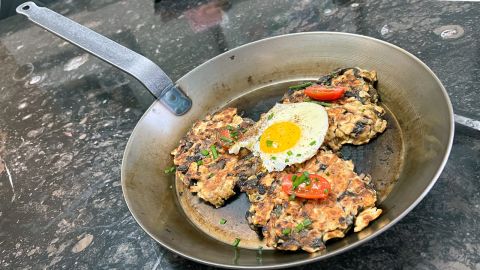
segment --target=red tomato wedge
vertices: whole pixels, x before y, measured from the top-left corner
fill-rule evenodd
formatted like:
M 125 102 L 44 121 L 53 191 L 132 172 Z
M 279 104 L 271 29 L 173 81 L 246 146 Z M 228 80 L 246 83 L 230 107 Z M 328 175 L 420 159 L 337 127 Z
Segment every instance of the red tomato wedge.
M 302 173 L 297 174 L 289 174 L 282 178 L 282 190 L 286 193 L 290 195 L 295 194 L 296 197 L 304 198 L 309 199 L 323 199 L 327 198 L 331 190 L 330 183 L 324 178 L 319 175 L 313 174 L 309 174 L 308 178 L 310 183 L 305 182 L 301 184 L 294 190 L 293 187 L 295 180 L 297 180 L 296 184 L 298 184 L 298 179 L 302 176 Z M 295 178 L 292 182 L 292 178 Z M 294 175 L 297 177 L 293 177 Z
M 329 101 L 336 100 L 342 97 L 347 89 L 347 87 L 339 86 L 331 86 L 317 85 L 313 85 L 308 87 L 305 89 L 305 94 L 309 97 L 316 100 L 323 101 Z

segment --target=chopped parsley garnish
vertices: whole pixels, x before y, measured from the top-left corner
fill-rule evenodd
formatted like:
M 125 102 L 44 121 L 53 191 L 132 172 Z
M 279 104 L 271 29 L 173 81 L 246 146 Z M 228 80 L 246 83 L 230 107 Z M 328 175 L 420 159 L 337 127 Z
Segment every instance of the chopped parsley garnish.
M 231 130 L 230 131 L 234 130 L 234 127 L 230 125 L 228 125 L 226 126 L 227 130 Z
M 241 239 L 237 238 L 236 237 L 232 245 L 235 247 L 238 247 L 239 243 L 240 243 Z
M 305 228 L 303 227 L 305 227 L 303 223 L 300 223 L 296 225 L 295 230 L 297 232 L 299 232 Z
M 333 105 L 330 103 L 324 102 L 313 100 L 310 100 L 306 102 L 310 102 L 313 103 L 326 107 L 330 107 Z
M 219 222 L 221 225 L 222 223 L 222 225 L 227 223 L 227 220 L 223 218 L 221 218 Z
M 299 186 L 304 183 L 308 184 L 306 185 L 310 184 L 309 172 L 304 172 L 303 174 L 295 178 L 297 179 L 294 180 L 292 175 L 293 186 L 294 191 Z
M 276 160 L 276 157 L 274 156 L 271 157 L 272 160 Z
M 266 143 L 267 147 L 273 147 L 273 141 L 269 140 L 266 140 Z
M 307 218 L 308 219 L 304 219 L 301 223 L 297 224 L 295 228 L 296 232 L 300 232 L 302 230 L 306 227 L 310 226 L 312 223 L 312 221 L 311 220 Z
M 210 148 L 212 155 L 213 159 L 217 159 L 218 157 L 218 153 L 215 145 L 211 145 L 213 146 L 210 146 Z
M 220 138 L 223 142 L 224 141 L 229 143 L 233 143 L 233 140 L 223 136 Z
M 304 83 L 292 86 L 289 87 L 289 90 L 300 90 L 312 85 L 314 83 L 310 82 L 306 82 Z
M 201 150 L 200 153 L 204 156 L 208 156 L 209 155 L 209 151 L 205 149 Z
M 216 174 L 211 173 L 208 175 L 208 179 L 214 176 Z
M 236 131 L 231 131 L 230 134 L 233 139 L 237 139 L 238 137 L 238 132 Z
M 175 172 L 176 168 L 175 166 L 170 166 L 172 167 L 169 167 L 164 170 L 165 174 L 169 174 Z
M 307 218 L 308 219 L 304 219 L 302 223 L 303 223 L 304 227 L 307 227 L 312 224 L 312 221 L 311 220 Z
M 293 155 L 292 151 L 289 150 L 287 153 L 288 156 L 292 156 Z
M 291 229 L 290 228 L 286 228 L 282 230 L 282 234 L 285 235 L 289 235 L 291 233 Z
M 312 146 L 316 144 L 316 141 L 315 140 L 309 143 L 311 144 L 308 145 Z
M 273 118 L 274 114 L 272 112 L 268 117 L 267 119 L 270 120 Z
M 289 200 L 292 201 L 296 198 L 296 197 L 295 193 L 293 193 L 289 196 Z
M 329 190 L 328 189 L 324 189 L 324 193 L 327 194 L 328 194 Z
M 196 163 L 198 166 L 203 165 L 203 161 L 202 160 L 198 160 L 197 162 L 196 160 Z
M 300 154 L 295 155 L 298 157 L 299 157 L 302 155 Z
M 286 157 L 285 162 L 289 162 L 289 159 L 287 158 Z

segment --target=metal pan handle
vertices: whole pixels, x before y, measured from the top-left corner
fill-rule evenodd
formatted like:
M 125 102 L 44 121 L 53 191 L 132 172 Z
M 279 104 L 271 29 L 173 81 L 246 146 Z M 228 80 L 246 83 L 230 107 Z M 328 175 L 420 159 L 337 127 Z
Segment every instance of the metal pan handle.
M 191 99 L 175 86 L 171 79 L 155 63 L 143 56 L 63 16 L 47 8 L 39 7 L 34 2 L 26 2 L 17 7 L 17 13 L 24 15 L 31 21 L 43 28 L 65 40 L 79 47 L 131 75 L 137 79 L 164 105 L 175 115 L 184 115 L 191 107 L 192 103 Z

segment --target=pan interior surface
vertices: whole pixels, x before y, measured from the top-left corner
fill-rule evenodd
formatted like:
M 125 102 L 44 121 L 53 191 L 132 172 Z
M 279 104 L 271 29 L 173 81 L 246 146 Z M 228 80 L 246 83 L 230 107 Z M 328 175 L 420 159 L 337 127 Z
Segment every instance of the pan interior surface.
M 127 144 L 122 165 L 122 187 L 127 204 L 132 214 L 142 228 L 153 238 L 166 248 L 182 256 L 201 263 L 230 268 L 283 268 L 326 258 L 355 247 L 376 236 L 397 222 L 405 215 L 425 196 L 437 179 L 448 157 L 453 140 L 453 113 L 446 91 L 433 73 L 418 59 L 401 49 L 385 42 L 362 36 L 343 33 L 314 32 L 280 36 L 259 41 L 237 48 L 220 55 L 196 68 L 177 81 L 178 86 L 193 99 L 193 108 L 183 117 L 172 116 L 159 102 L 153 104 L 138 123 Z M 357 171 L 370 173 L 380 189 L 380 207 L 384 212 L 376 221 L 359 233 L 351 233 L 345 238 L 327 243 L 327 250 L 312 254 L 304 252 L 285 252 L 266 250 L 260 254 L 256 248 L 259 242 L 242 240 L 240 248 L 236 249 L 231 246 L 232 238 L 253 239 L 257 236 L 246 225 L 244 217 L 248 203 L 243 194 L 234 198 L 217 214 L 213 214 L 213 208 L 193 198 L 189 200 L 187 191 L 180 196 L 173 175 L 165 175 L 164 169 L 172 165 L 172 158 L 170 154 L 195 121 L 225 106 L 236 106 L 254 119 L 273 105 L 285 91 L 287 86 L 303 80 L 313 80 L 337 68 L 355 66 L 378 72 L 378 88 L 386 114 L 388 129 L 368 145 L 343 147 L 344 158 L 353 160 Z M 229 227 L 218 228 L 219 218 L 225 218 Z M 200 222 L 192 216 L 197 212 L 206 222 Z M 199 211 L 203 207 L 211 212 Z M 211 225 L 211 230 L 204 224 Z
M 237 237 L 241 239 L 239 247 L 257 250 L 260 246 L 265 251 L 273 248 L 268 248 L 257 233 L 250 228 L 245 216 L 250 204 L 246 195 L 237 190 L 235 195 L 226 202 L 224 206 L 217 208 L 203 201 L 197 196 L 189 191 L 180 179 L 176 179 L 175 184 L 178 198 L 181 206 L 189 220 L 201 231 L 226 244 L 232 244 Z M 382 202 L 387 196 L 398 179 L 403 159 L 403 141 L 400 127 L 394 115 L 384 106 L 386 113 L 384 117 L 388 123 L 388 127 L 386 131 L 366 145 L 359 146 L 347 145 L 342 148 L 340 155 L 345 159 L 352 159 L 358 174 L 364 173 L 370 175 L 378 193 L 378 204 Z M 280 101 L 289 86 L 300 84 L 301 80 L 291 82 L 283 82 L 262 87 L 251 91 L 227 103 L 224 107 L 236 107 L 242 116 L 257 121 L 262 113 L 266 112 L 273 107 L 275 103 Z M 227 220 L 226 224 L 219 224 L 222 219 Z

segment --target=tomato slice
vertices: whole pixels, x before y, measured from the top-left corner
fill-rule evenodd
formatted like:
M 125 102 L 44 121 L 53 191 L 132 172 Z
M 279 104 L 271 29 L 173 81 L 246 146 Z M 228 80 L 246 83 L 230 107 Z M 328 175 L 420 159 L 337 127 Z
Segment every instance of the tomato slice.
M 331 185 L 326 179 L 319 175 L 315 174 L 309 174 L 308 178 L 310 183 L 308 185 L 305 181 L 302 185 L 301 183 L 295 190 L 293 188 L 294 182 L 293 178 L 297 179 L 302 176 L 302 172 L 297 174 L 288 174 L 283 177 L 282 182 L 282 190 L 286 193 L 290 195 L 295 194 L 294 196 L 309 199 L 323 199 L 327 198 L 331 190 Z
M 325 101 L 329 101 L 336 100 L 342 97 L 347 89 L 347 87 L 339 86 L 331 86 L 317 85 L 313 85 L 308 87 L 305 89 L 305 94 L 309 97 L 316 100 Z

